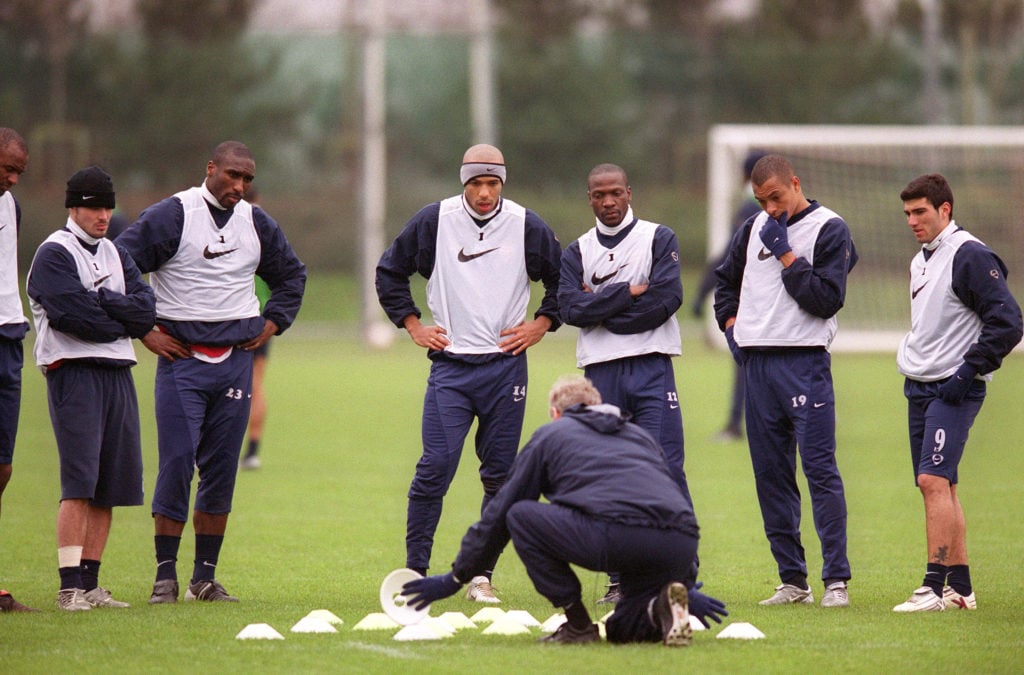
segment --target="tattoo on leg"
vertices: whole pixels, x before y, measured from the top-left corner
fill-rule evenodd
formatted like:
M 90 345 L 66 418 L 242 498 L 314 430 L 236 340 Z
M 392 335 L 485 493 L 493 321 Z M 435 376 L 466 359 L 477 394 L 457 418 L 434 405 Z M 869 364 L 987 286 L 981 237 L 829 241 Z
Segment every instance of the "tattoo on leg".
M 944 546 L 940 546 L 932 557 L 932 561 L 938 563 L 945 563 L 948 559 L 948 547 Z

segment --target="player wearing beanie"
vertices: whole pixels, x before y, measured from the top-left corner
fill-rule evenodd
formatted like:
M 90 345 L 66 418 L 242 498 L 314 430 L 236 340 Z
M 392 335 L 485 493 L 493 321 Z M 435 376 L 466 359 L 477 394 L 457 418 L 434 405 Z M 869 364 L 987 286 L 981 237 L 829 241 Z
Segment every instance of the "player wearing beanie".
M 132 259 L 105 237 L 116 198 L 111 177 L 99 167 L 93 166 L 78 171 L 68 180 L 65 204 L 69 215 L 64 227 L 50 235 L 37 250 L 28 277 L 27 288 L 37 333 L 34 352 L 36 364 L 46 376 L 50 415 L 60 459 L 61 496 L 57 524 L 58 558 L 60 581 L 57 603 L 61 610 L 78 611 L 102 607 L 128 608 L 97 583 L 101 559 L 110 531 L 113 507 L 143 504 L 142 463 L 138 406 L 131 367 L 137 362 L 131 340 L 147 334 L 155 318 L 155 298 Z

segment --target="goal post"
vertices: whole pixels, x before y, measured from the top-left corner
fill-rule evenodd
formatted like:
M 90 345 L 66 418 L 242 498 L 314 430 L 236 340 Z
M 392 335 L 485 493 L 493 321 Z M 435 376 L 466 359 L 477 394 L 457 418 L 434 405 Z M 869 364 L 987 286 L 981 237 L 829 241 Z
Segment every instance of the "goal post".
M 954 220 L 987 244 L 1004 260 L 1010 272 L 1007 278 L 1018 302 L 1024 298 L 1024 126 L 950 126 L 718 125 L 709 132 L 707 259 L 717 258 L 729 243 L 734 227 L 732 218 L 743 196 L 742 162 L 750 151 L 776 152 L 791 160 L 805 195 L 836 211 L 849 224 L 860 259 L 848 281 L 846 303 L 839 315 L 839 331 L 832 348 L 836 351 L 893 351 L 909 327 L 907 277 L 910 260 L 919 248 L 904 219 L 899 193 L 912 178 L 925 173 L 941 173 L 948 178 L 954 193 Z M 712 316 L 706 329 L 719 333 Z

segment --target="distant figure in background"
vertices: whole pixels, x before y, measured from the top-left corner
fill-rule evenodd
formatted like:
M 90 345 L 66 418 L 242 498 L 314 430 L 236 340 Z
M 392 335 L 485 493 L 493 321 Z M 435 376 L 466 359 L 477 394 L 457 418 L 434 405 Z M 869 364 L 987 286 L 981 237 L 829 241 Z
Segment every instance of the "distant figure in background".
M 261 461 L 258 455 L 267 411 L 267 403 L 264 384 L 266 371 L 268 364 L 271 338 L 254 350 L 253 373 L 253 382 L 251 396 L 251 408 L 247 432 L 248 442 L 240 466 L 247 471 L 261 468 Z M 271 295 L 269 286 L 258 274 L 255 278 L 255 293 L 260 302 L 260 311 L 262 312 Z M 255 207 L 259 205 L 260 194 L 257 188 L 251 186 L 246 193 L 245 199 Z
M 49 236 L 37 249 L 26 283 L 37 333 L 34 352 L 36 364 L 45 373 L 50 416 L 59 456 L 61 494 L 56 527 L 60 583 L 56 604 L 63 611 L 129 607 L 98 584 L 99 572 L 115 506 L 143 505 L 143 471 L 138 403 L 131 369 L 137 362 L 131 339 L 147 335 L 155 321 L 155 297 L 128 253 L 105 237 L 116 197 L 110 175 L 95 165 L 76 172 L 68 181 L 65 203 L 68 211 L 66 225 Z
M 908 224 L 922 247 L 911 261 L 910 278 L 911 329 L 899 346 L 897 357 L 898 370 L 906 377 L 904 392 L 908 402 L 908 420 L 911 456 L 917 485 L 924 499 L 928 566 L 921 586 L 903 603 L 894 607 L 895 612 L 942 611 L 946 609 L 977 609 L 967 556 L 965 516 L 957 494 L 958 470 L 970 429 L 985 399 L 988 380 L 1020 340 L 1024 331 L 1021 309 L 1006 284 L 1007 266 L 993 251 L 953 221 L 953 193 L 944 176 L 930 173 L 912 180 L 900 194 Z
M 24 139 L 13 129 L 0 126 L 0 500 L 12 475 L 12 464 L 20 412 L 23 353 L 23 340 L 29 329 L 28 321 L 24 314 L 19 287 L 17 247 L 21 216 L 20 206 L 10 191 L 18 182 L 28 163 L 28 148 Z M 0 612 L 37 611 L 20 603 L 6 590 L 0 590 Z
M 733 362 L 734 378 L 727 423 L 718 436 L 719 440 L 727 442 L 743 439 L 742 423 L 744 408 L 745 389 L 743 368 Z M 733 234 L 749 219 L 761 210 L 755 198 L 750 180 L 751 171 L 756 162 L 767 153 L 752 150 L 746 157 L 743 164 L 744 178 L 744 194 L 743 201 L 733 216 Z M 724 261 L 729 249 L 728 244 L 720 255 L 707 266 L 692 306 L 693 315 L 698 318 L 703 316 L 706 299 L 714 290 L 716 282 L 716 270 Z

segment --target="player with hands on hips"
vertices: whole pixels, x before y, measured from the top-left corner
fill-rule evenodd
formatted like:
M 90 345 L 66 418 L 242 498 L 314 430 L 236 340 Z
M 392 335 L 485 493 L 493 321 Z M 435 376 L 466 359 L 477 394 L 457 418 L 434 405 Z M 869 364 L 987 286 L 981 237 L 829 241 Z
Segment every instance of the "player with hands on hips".
M 895 612 L 941 611 L 948 609 L 976 609 L 977 602 L 973 588 L 966 547 L 965 516 L 958 494 L 958 471 L 970 430 L 986 396 L 988 383 L 1005 358 L 1021 340 L 1024 327 L 1021 310 L 1006 282 L 1007 269 L 1003 261 L 987 246 L 953 221 L 953 192 L 947 181 L 941 174 L 926 174 L 913 179 L 900 194 L 907 222 L 921 247 L 911 261 L 909 289 L 912 326 L 897 350 L 897 368 L 905 378 L 911 458 L 916 483 L 924 500 L 927 553 L 926 571 L 922 583 L 906 601 L 894 607 Z
M 157 323 L 143 339 L 144 346 L 159 356 L 155 384 L 155 403 L 160 463 L 152 503 L 157 570 L 150 604 L 177 602 L 179 589 L 176 564 L 184 526 L 188 520 L 192 479 L 198 470 L 198 483 L 192 517 L 195 539 L 193 571 L 184 599 L 214 602 L 235 602 L 215 576 L 232 504 L 240 454 L 249 416 L 254 350 L 292 325 L 302 303 L 307 272 L 276 221 L 259 207 L 243 199 L 255 178 L 255 159 L 246 144 L 228 140 L 214 148 L 202 185 L 181 191 L 145 209 L 136 222 L 117 237 L 117 244 L 128 250 L 143 273 L 149 273 L 156 298 Z M 256 274 L 265 280 L 272 293 L 263 310 L 255 293 Z
M 527 350 L 560 325 L 556 299 L 561 248 L 552 230 L 538 215 L 502 195 L 508 174 L 501 151 L 494 146 L 479 144 L 465 151 L 459 173 L 463 193 L 427 205 L 412 217 L 380 259 L 376 271 L 376 289 L 381 306 L 394 325 L 405 328 L 415 344 L 426 349 L 431 363 L 422 413 L 422 453 L 408 492 L 406 567 L 425 575 L 429 566 L 434 537 L 441 515 L 443 500 L 456 473 L 465 439 L 475 419 L 478 423 L 475 444 L 483 490 L 482 511 L 502 485 L 518 449 L 525 410 L 527 385 Z M 500 602 L 490 582 L 497 555 L 472 581 L 466 595 L 477 602 Z M 435 324 L 424 324 L 411 292 L 410 279 L 414 273 L 427 279 L 426 299 Z M 526 320 L 532 282 L 542 282 L 545 293 L 532 319 Z
M 454 594 L 511 541 L 537 591 L 566 614 L 566 622 L 541 642 L 576 645 L 600 640 L 599 631 L 582 600 L 582 586 L 572 566 L 620 574 L 622 597 L 606 623 L 607 640 L 614 643 L 661 642 L 668 646 L 685 646 L 691 643 L 690 613 L 706 624 L 727 615 L 724 603 L 699 591 L 701 585 L 688 580 L 698 544 L 698 528 L 692 509 L 656 440 L 613 405 L 602 403 L 599 391 L 584 377 L 558 379 L 549 393 L 549 411 L 553 421 L 539 428 L 516 458 L 507 480 L 484 510 L 481 519 L 467 530 L 450 573 L 408 581 L 402 588 L 407 604 L 418 609 Z

